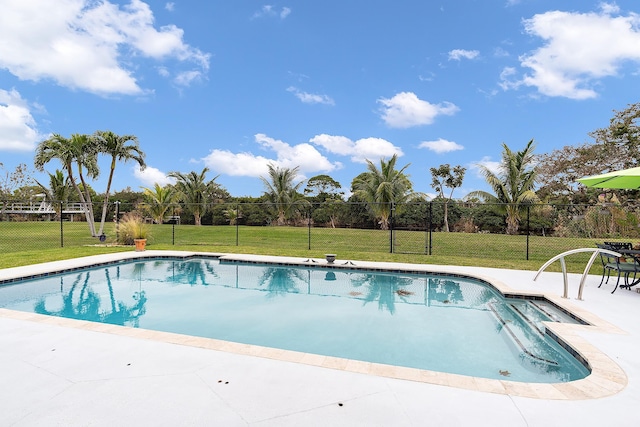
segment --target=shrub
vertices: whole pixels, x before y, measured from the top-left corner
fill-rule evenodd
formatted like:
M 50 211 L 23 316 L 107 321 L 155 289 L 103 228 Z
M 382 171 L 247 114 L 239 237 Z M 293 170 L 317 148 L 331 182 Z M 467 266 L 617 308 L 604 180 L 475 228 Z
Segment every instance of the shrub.
M 118 226 L 118 243 L 126 245 L 134 245 L 134 239 L 147 239 L 149 236 L 149 226 L 144 221 L 142 217 L 136 212 L 128 212 L 123 217 Z

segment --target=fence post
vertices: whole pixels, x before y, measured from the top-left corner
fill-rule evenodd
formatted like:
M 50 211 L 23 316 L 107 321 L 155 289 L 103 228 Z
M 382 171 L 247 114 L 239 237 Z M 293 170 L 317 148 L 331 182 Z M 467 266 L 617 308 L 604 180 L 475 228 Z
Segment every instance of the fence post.
M 177 221 L 176 218 L 175 210 L 175 206 L 173 206 L 172 209 L 172 216 L 173 220 L 171 221 L 172 223 L 172 245 L 176 246 L 175 245 L 175 226 Z
M 527 218 L 526 237 L 526 260 L 529 260 L 529 245 L 530 225 L 530 207 L 531 206 L 527 205 Z
M 115 219 L 116 237 L 116 241 L 119 241 L 119 208 L 120 204 L 119 200 L 114 202 L 115 206 Z
M 391 202 L 390 205 L 389 225 L 390 235 L 390 253 L 393 253 L 394 249 L 393 240 L 393 235 L 394 231 L 393 224 L 393 215 L 394 209 L 395 207 L 393 202 Z
M 308 250 L 311 250 L 311 211 L 312 207 L 310 205 L 309 208 L 307 212 L 308 232 Z
M 64 247 L 63 228 L 63 218 L 62 214 L 63 208 L 63 202 L 61 201 L 59 202 L 60 206 L 60 240 L 61 248 Z
M 239 246 L 239 205 L 238 203 L 236 206 L 236 246 Z
M 428 255 L 432 255 L 432 206 L 433 202 L 429 202 L 428 217 L 428 225 L 427 223 L 428 229 Z

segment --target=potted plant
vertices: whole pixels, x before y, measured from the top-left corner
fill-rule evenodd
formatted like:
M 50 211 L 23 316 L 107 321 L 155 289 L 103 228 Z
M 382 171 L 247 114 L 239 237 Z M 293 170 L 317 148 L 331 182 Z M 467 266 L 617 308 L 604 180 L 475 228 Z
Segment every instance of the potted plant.
M 147 240 L 150 234 L 149 225 L 145 223 L 143 218 L 138 214 L 134 212 L 131 212 L 124 215 L 118 226 L 118 242 L 122 244 L 129 245 L 135 244 L 135 251 L 144 251 L 145 249 Z

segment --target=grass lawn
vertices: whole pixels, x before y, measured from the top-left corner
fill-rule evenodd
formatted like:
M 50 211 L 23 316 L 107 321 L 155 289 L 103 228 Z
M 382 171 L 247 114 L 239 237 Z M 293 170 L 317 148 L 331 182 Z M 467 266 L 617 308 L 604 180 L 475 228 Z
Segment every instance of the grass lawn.
M 564 251 L 581 247 L 595 247 L 595 242 L 604 239 L 590 239 L 529 236 L 527 260 L 527 237 L 492 234 L 448 233 L 428 233 L 417 231 L 395 231 L 392 238 L 388 231 L 376 230 L 287 227 L 257 227 L 169 225 L 152 225 L 147 249 L 155 249 L 274 255 L 323 258 L 325 253 L 336 253 L 340 259 L 476 266 L 515 269 L 536 270 L 550 258 Z M 104 244 L 89 235 L 87 223 L 62 223 L 62 239 L 60 222 L 0 222 L 0 268 L 10 267 L 97 254 L 133 250 L 133 247 L 114 246 L 115 234 L 114 223 L 108 223 L 105 232 L 107 239 Z M 566 259 L 569 272 L 582 272 L 590 254 L 577 254 Z M 591 274 L 601 274 L 601 267 L 598 261 L 591 270 Z M 556 262 L 548 270 L 559 271 L 561 266 Z

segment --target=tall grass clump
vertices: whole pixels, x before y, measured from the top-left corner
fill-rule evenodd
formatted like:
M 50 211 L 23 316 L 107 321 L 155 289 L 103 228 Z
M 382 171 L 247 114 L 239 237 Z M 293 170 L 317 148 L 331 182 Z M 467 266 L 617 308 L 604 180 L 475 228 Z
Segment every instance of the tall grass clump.
M 142 217 L 137 212 L 129 212 L 123 216 L 122 220 L 119 222 L 117 236 L 117 243 L 125 245 L 133 245 L 135 239 L 148 239 L 150 234 L 149 225 L 145 223 Z

